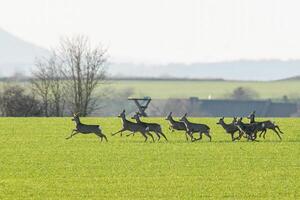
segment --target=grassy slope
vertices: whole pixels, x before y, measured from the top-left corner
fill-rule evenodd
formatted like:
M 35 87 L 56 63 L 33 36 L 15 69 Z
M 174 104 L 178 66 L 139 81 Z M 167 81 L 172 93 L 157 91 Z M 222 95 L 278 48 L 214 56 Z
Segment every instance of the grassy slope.
M 265 99 L 268 98 L 281 98 L 285 95 L 294 98 L 299 96 L 300 81 L 286 81 L 264 82 L 252 82 L 230 81 L 111 81 L 110 86 L 119 89 L 130 88 L 134 89 L 135 96 L 150 96 L 153 98 L 167 98 L 172 97 L 187 98 L 193 96 L 202 98 L 206 98 L 210 95 L 214 98 L 223 98 L 233 91 L 237 87 L 241 86 L 251 88 L 259 93 L 259 98 Z
M 267 140 L 255 143 L 245 141 L 232 143 L 229 136 L 224 134 L 221 128 L 215 125 L 216 119 L 193 119 L 193 121 L 199 121 L 207 123 L 213 128 L 213 140 L 210 144 L 205 136 L 203 141 L 194 143 L 186 142 L 183 133 L 167 133 L 169 142 L 143 143 L 143 138 L 139 135 L 131 137 L 110 136 L 111 132 L 117 131 L 120 127 L 120 121 L 115 118 L 82 118 L 83 122 L 101 124 L 109 139 L 109 143 L 102 143 L 93 135 L 79 135 L 70 140 L 65 140 L 73 126 L 69 118 L 0 118 L 0 199 L 43 199 L 47 198 L 56 199 L 81 199 L 85 198 L 98 199 L 196 199 L 202 197 L 214 199 L 220 198 L 253 199 L 263 198 L 276 199 L 293 199 L 300 198 L 300 142 L 299 127 L 300 119 L 280 119 L 276 120 L 285 132 L 282 143 L 271 132 L 267 134 Z M 160 119 L 149 119 L 163 123 L 166 132 L 167 123 Z

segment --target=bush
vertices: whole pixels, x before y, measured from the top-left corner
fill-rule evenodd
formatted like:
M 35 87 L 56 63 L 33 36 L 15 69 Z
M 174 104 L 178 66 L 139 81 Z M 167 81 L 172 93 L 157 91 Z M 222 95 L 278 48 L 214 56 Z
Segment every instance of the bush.
M 19 117 L 36 116 L 41 116 L 42 113 L 40 103 L 34 96 L 25 94 L 25 89 L 19 86 L 6 86 L 3 91 L 0 97 L 1 102 L 0 104 L 0 108 L 3 116 Z
M 239 87 L 235 89 L 234 90 L 230 96 L 231 99 L 240 100 L 250 100 L 257 99 L 258 97 L 258 96 L 257 92 L 249 88 Z

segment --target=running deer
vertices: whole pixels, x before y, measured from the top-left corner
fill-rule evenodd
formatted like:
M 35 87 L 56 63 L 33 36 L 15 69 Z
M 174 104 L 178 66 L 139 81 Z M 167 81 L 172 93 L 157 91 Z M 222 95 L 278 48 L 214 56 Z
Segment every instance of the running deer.
M 242 122 L 242 118 L 243 120 L 242 116 L 235 124 L 237 126 L 240 131 L 239 139 L 241 138 L 244 133 L 246 135 L 248 140 L 255 141 L 257 137 L 257 132 L 263 129 L 264 129 L 265 126 L 264 123 L 257 123 L 247 124 Z
M 201 140 L 202 138 L 202 134 L 204 133 L 210 140 L 211 142 L 210 129 L 207 125 L 203 124 L 198 124 L 190 122 L 188 120 L 186 116 L 187 116 L 187 112 L 180 120 L 182 123 L 183 121 L 186 127 L 187 131 L 187 132 L 190 136 L 192 139 L 192 141 L 196 141 L 195 140 L 193 137 L 193 133 L 199 133 L 200 137 L 196 140 Z
M 186 140 L 188 140 L 188 136 L 185 124 L 184 123 L 179 121 L 175 121 L 172 116 L 172 112 L 170 112 L 168 116 L 166 118 L 167 121 L 169 121 L 169 131 L 170 129 L 173 133 L 175 130 L 180 131 L 185 131 Z
M 133 115 L 132 119 L 135 119 L 137 123 L 142 124 L 147 127 L 149 128 L 149 132 L 153 132 L 157 135 L 158 139 L 159 142 L 160 139 L 160 135 L 162 135 L 165 139 L 167 142 L 168 140 L 162 131 L 161 125 L 156 123 L 147 123 L 140 120 L 140 113 L 138 112 L 136 112 L 134 116 Z
M 236 139 L 238 138 L 234 138 L 234 133 L 240 130 L 239 129 L 235 124 L 236 122 L 236 118 L 234 118 L 232 123 L 228 124 L 227 125 L 224 121 L 224 117 L 223 117 L 219 119 L 219 123 L 218 121 L 217 124 L 222 126 L 226 132 L 226 133 L 231 134 L 232 141 L 234 141 Z
M 76 129 L 73 129 L 71 135 L 65 139 L 69 139 L 71 138 L 75 135 L 79 133 L 85 134 L 89 134 L 93 133 L 97 135 L 97 136 L 101 138 L 101 142 L 103 141 L 103 137 L 106 141 L 108 141 L 106 136 L 103 134 L 101 129 L 99 125 L 89 125 L 83 124 L 80 122 L 79 113 L 75 114 L 73 114 L 73 118 L 72 121 L 74 121 L 76 125 Z
M 267 129 L 270 129 L 276 133 L 280 140 L 282 140 L 282 139 L 279 133 L 283 134 L 284 133 L 280 130 L 279 126 L 269 120 L 260 122 L 256 122 L 255 119 L 255 111 L 254 111 L 246 118 L 250 119 L 250 124 L 255 123 L 259 123 L 264 124 L 264 127 L 257 131 L 261 131 L 260 135 L 258 136 L 261 137 L 263 133 L 263 137 L 265 140 L 265 136 L 267 132 Z M 261 125 L 260 127 L 262 127 Z
M 129 131 L 133 133 L 134 133 L 138 132 L 142 134 L 145 139 L 145 143 L 146 142 L 148 138 L 147 135 L 149 135 L 152 139 L 154 143 L 154 139 L 151 133 L 149 133 L 149 127 L 146 126 L 142 124 L 132 122 L 126 119 L 125 110 L 123 110 L 118 117 L 121 118 L 122 122 L 122 124 L 123 128 L 115 133 L 112 134 L 112 136 L 117 135 L 115 134 L 121 133 L 125 131 Z

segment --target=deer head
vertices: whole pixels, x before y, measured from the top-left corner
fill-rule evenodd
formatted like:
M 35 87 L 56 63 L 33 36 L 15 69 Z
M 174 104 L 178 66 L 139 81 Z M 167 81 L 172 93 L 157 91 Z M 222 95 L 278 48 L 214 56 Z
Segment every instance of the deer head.
M 137 112 L 130 118 L 133 119 L 139 120 L 140 116 L 140 114 L 141 113 Z
M 224 116 L 218 120 L 220 121 L 215 124 L 222 124 L 220 123 L 224 122 Z
M 126 117 L 125 116 L 125 109 L 117 116 L 120 118 Z
M 172 116 L 172 112 L 168 113 L 170 114 L 164 119 L 167 120 L 171 120 Z
M 187 113 L 185 113 L 185 115 L 178 121 L 182 121 L 183 122 L 187 120 L 186 115 L 187 117 Z
M 79 114 L 81 112 L 76 112 L 78 113 L 73 113 L 73 116 L 72 121 L 75 121 L 76 123 L 80 123 Z

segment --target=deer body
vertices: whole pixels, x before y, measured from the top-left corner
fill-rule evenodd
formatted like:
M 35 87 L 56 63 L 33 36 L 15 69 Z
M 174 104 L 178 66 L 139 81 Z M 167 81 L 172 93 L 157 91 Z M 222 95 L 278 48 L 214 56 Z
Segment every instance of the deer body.
M 257 131 L 261 131 L 260 135 L 258 136 L 261 137 L 263 133 L 263 137 L 265 140 L 265 136 L 267 132 L 267 129 L 270 129 L 276 133 L 280 140 L 282 140 L 282 139 L 279 133 L 283 134 L 284 133 L 280 130 L 279 126 L 269 120 L 260 122 L 256 122 L 255 119 L 255 111 L 254 111 L 246 118 L 250 119 L 250 124 L 257 123 L 265 124 L 263 125 L 265 126 Z
M 170 112 L 168 116 L 167 115 L 166 119 L 169 123 L 169 131 L 170 129 L 173 133 L 175 130 L 180 131 L 185 131 L 186 140 L 188 140 L 188 135 L 185 124 L 183 122 L 179 121 L 175 121 L 172 116 L 172 112 Z
M 149 132 L 153 132 L 157 135 L 158 139 L 159 142 L 160 138 L 160 135 L 162 135 L 165 139 L 167 142 L 168 140 L 162 131 L 161 125 L 156 123 L 147 123 L 140 120 L 140 115 L 139 113 L 135 113 L 135 114 L 132 118 L 136 120 L 136 122 L 145 126 L 149 128 Z
M 255 123 L 247 124 L 242 122 L 242 118 L 240 118 L 235 124 L 238 128 L 240 131 L 240 135 L 239 137 L 240 139 L 243 134 L 247 134 L 246 135 L 248 139 L 253 141 L 255 140 L 257 136 L 257 132 L 263 129 L 264 129 L 264 123 Z
M 173 133 L 175 130 L 180 131 L 185 131 L 185 132 L 187 131 L 186 128 L 185 124 L 183 122 L 174 120 L 172 116 L 172 112 L 170 112 L 168 116 L 167 115 L 166 119 L 169 123 L 169 131 L 170 129 Z
M 236 120 L 235 117 L 233 121 L 233 122 L 229 124 L 226 124 L 224 121 L 224 117 L 223 117 L 221 118 L 220 118 L 218 123 L 217 124 L 221 125 L 224 129 L 227 132 L 225 133 L 231 134 L 232 141 L 233 141 L 237 138 L 234 138 L 234 133 L 240 130 L 238 128 L 235 124 Z
M 112 134 L 113 136 L 117 134 L 117 133 L 121 133 L 125 131 L 129 131 L 133 133 L 139 132 L 140 133 L 144 136 L 146 142 L 148 138 L 147 135 L 148 135 L 152 138 L 153 142 L 154 140 L 153 136 L 149 133 L 149 127 L 145 126 L 147 125 L 132 122 L 126 119 L 125 112 L 125 110 L 123 110 L 123 112 L 117 117 L 120 117 L 122 121 L 122 129 L 118 131 L 117 132 Z
M 207 125 L 203 124 L 198 124 L 190 122 L 188 120 L 186 117 L 187 114 L 186 114 L 179 120 L 183 122 L 184 122 L 184 123 L 186 127 L 187 133 L 191 136 L 192 140 L 194 140 L 193 135 L 193 133 L 199 133 L 200 136 L 198 140 L 201 140 L 202 138 L 202 134 L 204 133 L 208 138 L 209 136 L 209 138 L 211 142 L 210 129 Z
M 103 138 L 107 141 L 108 141 L 106 136 L 103 134 L 101 129 L 99 125 L 87 125 L 80 122 L 80 120 L 79 116 L 74 114 L 72 121 L 74 121 L 76 125 L 76 129 L 73 129 L 73 130 L 70 136 L 67 138 L 65 139 L 69 139 L 71 138 L 75 135 L 79 133 L 85 134 L 89 134 L 93 133 L 97 135 L 97 136 L 101 138 L 101 142 L 103 139 Z

